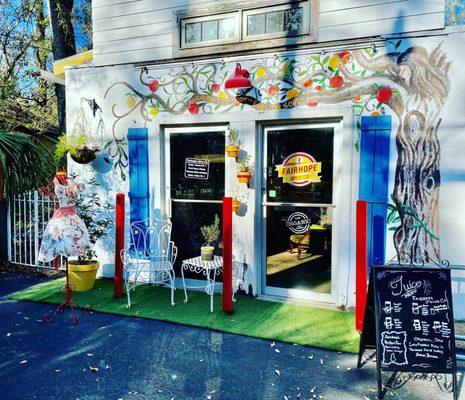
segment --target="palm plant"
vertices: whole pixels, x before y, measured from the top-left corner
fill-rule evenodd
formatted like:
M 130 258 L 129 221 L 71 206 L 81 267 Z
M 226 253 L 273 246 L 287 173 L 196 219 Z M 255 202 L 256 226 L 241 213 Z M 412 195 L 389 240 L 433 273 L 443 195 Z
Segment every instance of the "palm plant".
M 32 136 L 18 132 L 8 132 L 0 130 L 0 200 L 4 197 L 19 193 L 23 193 L 34 188 L 47 184 L 50 180 L 53 174 L 54 167 L 51 153 L 45 146 Z

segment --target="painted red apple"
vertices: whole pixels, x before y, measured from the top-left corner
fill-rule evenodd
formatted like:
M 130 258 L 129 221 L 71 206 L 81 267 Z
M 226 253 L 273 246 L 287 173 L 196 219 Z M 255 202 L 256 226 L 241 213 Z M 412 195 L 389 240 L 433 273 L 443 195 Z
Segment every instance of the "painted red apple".
M 274 96 L 278 94 L 280 90 L 279 86 L 275 85 L 270 85 L 268 89 L 268 93 L 272 96 Z
M 312 101 L 306 104 L 310 107 L 316 107 L 318 104 L 318 102 L 312 102 Z
M 343 86 L 344 84 L 344 80 L 342 76 L 335 76 L 330 79 L 330 83 L 331 87 L 335 88 L 339 88 Z
M 159 87 L 159 83 L 158 80 L 153 80 L 151 81 L 150 81 L 148 86 L 150 91 L 153 92 L 157 91 Z
M 382 88 L 380 89 L 379 89 L 376 95 L 378 102 L 383 103 L 387 103 L 391 98 L 393 93 L 391 88 Z
M 343 64 L 347 64 L 352 58 L 351 53 L 347 51 L 343 51 L 338 54 L 339 58 L 343 63 Z
M 220 84 L 216 83 L 213 83 L 211 86 L 212 93 L 213 92 L 218 92 L 220 89 Z
M 318 86 L 315 86 L 315 90 L 320 91 L 324 90 L 322 89 L 324 88 L 320 85 L 316 85 Z
M 304 87 L 311 87 L 313 84 L 313 80 L 311 78 L 307 78 L 304 82 L 304 84 L 303 82 Z
M 199 113 L 199 105 L 195 102 L 193 102 L 188 105 L 188 110 L 190 113 L 194 115 Z

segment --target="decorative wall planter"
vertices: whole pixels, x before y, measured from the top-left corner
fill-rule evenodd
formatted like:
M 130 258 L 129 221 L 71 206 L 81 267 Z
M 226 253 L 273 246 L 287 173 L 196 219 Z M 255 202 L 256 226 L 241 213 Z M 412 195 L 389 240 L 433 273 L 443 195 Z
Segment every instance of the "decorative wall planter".
M 241 183 L 245 183 L 249 184 L 251 177 L 252 173 L 250 171 L 247 171 L 243 172 L 237 172 L 237 177 L 239 182 Z
M 234 157 L 237 161 L 237 158 L 240 148 L 238 145 L 227 145 L 225 149 L 228 157 Z
M 242 203 L 238 200 L 234 198 L 232 204 L 232 210 L 233 212 L 237 212 L 241 204 Z

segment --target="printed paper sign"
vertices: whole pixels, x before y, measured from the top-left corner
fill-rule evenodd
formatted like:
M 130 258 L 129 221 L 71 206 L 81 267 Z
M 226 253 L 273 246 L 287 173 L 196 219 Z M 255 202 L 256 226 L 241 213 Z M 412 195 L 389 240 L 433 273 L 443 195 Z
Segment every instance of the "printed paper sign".
M 208 180 L 209 176 L 209 164 L 210 164 L 209 160 L 205 160 L 193 158 L 185 158 L 185 169 L 184 174 L 185 178 L 192 179 Z
M 310 154 L 302 152 L 295 152 L 286 157 L 282 164 L 276 166 L 276 170 L 278 173 L 278 177 L 282 178 L 284 183 L 288 183 L 294 186 L 305 186 L 313 182 L 316 183 L 321 182 L 321 175 L 320 175 L 322 168 L 321 162 L 317 162 Z

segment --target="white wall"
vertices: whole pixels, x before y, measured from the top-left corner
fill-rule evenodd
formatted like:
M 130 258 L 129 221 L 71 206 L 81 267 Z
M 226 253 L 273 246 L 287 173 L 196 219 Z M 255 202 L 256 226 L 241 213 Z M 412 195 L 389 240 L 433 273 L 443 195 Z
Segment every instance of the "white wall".
M 93 31 L 94 61 L 95 65 L 106 65 L 163 60 L 172 58 L 173 32 L 175 21 L 174 11 L 197 9 L 230 2 L 206 0 L 94 0 L 92 4 L 93 18 Z M 319 42 L 323 42 L 373 36 L 403 32 L 410 32 L 444 28 L 444 0 L 319 0 L 319 24 L 317 36 Z
M 441 255 L 450 261 L 453 266 L 465 266 L 465 254 L 462 250 L 465 237 L 465 189 L 465 164 L 462 157 L 465 152 L 465 115 L 463 103 L 463 94 L 465 90 L 462 59 L 465 49 L 464 32 L 435 38 L 413 39 L 406 40 L 402 46 L 423 46 L 430 52 L 443 40 L 442 48 L 451 66 L 449 74 L 450 78 L 450 92 L 446 103 L 441 112 L 442 122 L 439 132 L 441 147 L 441 182 L 439 211 L 440 221 Z M 67 91 L 67 116 L 68 132 L 70 132 L 79 109 L 79 97 L 94 98 L 103 109 L 108 139 L 112 140 L 111 127 L 116 121 L 115 115 L 125 113 L 125 95 L 130 89 L 122 84 L 114 88 L 105 98 L 106 89 L 117 82 L 126 82 L 142 93 L 148 89 L 139 82 L 140 69 L 132 66 L 115 67 L 93 68 L 92 67 L 68 69 L 66 73 Z M 257 147 L 254 138 L 255 124 L 251 122 L 251 113 L 261 114 L 249 108 L 231 110 L 229 105 L 219 107 L 214 115 L 190 115 L 187 111 L 178 117 L 162 111 L 149 122 L 143 120 L 137 109 L 120 120 L 116 126 L 115 135 L 124 139 L 128 128 L 147 126 L 155 147 L 159 137 L 159 125 L 169 122 L 200 123 L 207 121 L 217 123 L 234 122 L 241 132 L 248 133 L 248 140 L 245 146 L 251 152 Z M 253 231 L 254 201 L 252 193 L 250 207 L 245 217 L 236 218 L 236 238 L 239 242 L 237 255 L 240 260 L 245 256 L 256 270 L 251 272 L 250 279 L 258 284 L 255 255 L 253 248 L 258 233 Z M 338 303 L 344 295 L 349 305 L 353 303 L 354 279 L 354 249 L 352 241 L 347 248 L 349 254 L 346 259 L 341 260 L 343 274 L 340 278 L 341 286 L 348 285 L 338 292 Z M 113 172 L 97 177 L 108 191 L 106 195 L 113 199 L 115 191 L 128 192 L 128 183 L 121 181 L 118 173 Z M 99 253 L 104 265 L 103 274 L 111 277 L 112 271 L 113 249 L 110 238 L 108 242 L 99 244 Z M 296 116 L 308 118 L 330 114 L 330 110 L 320 105 L 315 110 L 302 104 L 294 112 Z M 186 68 L 192 68 L 189 63 L 184 66 L 169 68 L 162 66 L 151 68 L 149 74 L 160 79 L 168 77 Z M 390 193 L 392 190 L 396 160 L 395 133 L 399 122 L 393 117 L 393 128 L 391 156 Z M 454 302 L 461 305 L 465 304 L 465 285 L 456 281 L 454 285 Z M 79 166 L 71 162 L 69 168 L 80 173 L 80 178 L 95 175 L 89 166 Z M 352 193 L 356 193 L 357 153 L 353 149 Z M 251 70 L 257 65 L 258 60 L 241 60 L 243 66 Z M 455 311 L 457 316 L 465 319 L 465 307 L 456 307 Z M 311 54 L 310 50 L 306 53 L 295 57 L 300 62 L 305 62 Z M 353 221 L 346 227 L 348 236 L 355 234 Z M 226 64 L 229 76 L 235 65 L 235 59 Z M 393 255 L 392 239 L 388 238 L 388 257 Z M 156 170 L 158 156 L 156 154 L 151 161 L 151 168 Z M 348 103 L 341 103 L 331 107 L 347 107 Z M 231 185 L 233 180 L 230 176 L 227 180 L 227 185 Z M 223 112 L 229 107 L 229 114 Z M 276 119 L 282 114 L 276 113 Z M 156 187 L 153 192 L 159 193 Z

